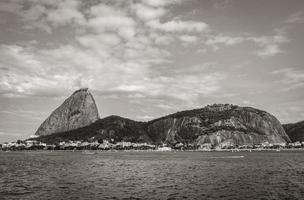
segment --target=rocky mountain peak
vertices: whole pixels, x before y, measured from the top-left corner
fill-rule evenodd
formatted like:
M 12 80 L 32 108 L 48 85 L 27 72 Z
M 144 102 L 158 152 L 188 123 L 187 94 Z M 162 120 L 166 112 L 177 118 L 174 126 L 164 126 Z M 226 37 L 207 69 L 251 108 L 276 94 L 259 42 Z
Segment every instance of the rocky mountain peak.
M 73 95 L 74 94 L 81 92 L 89 92 L 89 89 L 87 88 L 81 88 L 75 91 L 74 91 Z
M 82 88 L 77 90 L 58 107 L 51 114 L 41 125 L 38 129 L 35 134 L 38 135 L 49 135 L 55 133 L 73 130 L 79 128 L 89 125 L 96 121 L 99 117 L 98 110 L 94 99 L 92 95 L 87 88 Z

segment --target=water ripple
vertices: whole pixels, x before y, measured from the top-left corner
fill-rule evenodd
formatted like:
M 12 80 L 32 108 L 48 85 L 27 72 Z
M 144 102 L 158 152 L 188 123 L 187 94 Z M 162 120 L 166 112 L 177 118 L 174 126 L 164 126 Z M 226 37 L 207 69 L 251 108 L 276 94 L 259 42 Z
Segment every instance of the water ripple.
M 176 153 L 168 152 L 99 152 L 93 155 L 86 155 L 79 152 L 58 152 L 0 152 L 0 199 L 124 199 L 235 199 L 304 199 L 304 157 L 302 152 L 234 152 L 180 152 Z

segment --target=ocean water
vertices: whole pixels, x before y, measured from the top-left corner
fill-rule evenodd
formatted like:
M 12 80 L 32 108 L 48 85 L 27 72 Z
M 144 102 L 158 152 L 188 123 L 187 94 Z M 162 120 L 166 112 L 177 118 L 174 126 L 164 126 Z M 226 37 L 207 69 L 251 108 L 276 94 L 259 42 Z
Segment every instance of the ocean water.
M 304 199 L 304 151 L 293 152 L 289 151 L 273 152 L 156 152 L 101 152 L 91 155 L 80 152 L 51 152 L 47 151 L 43 152 L 35 151 L 31 152 L 0 152 L 0 199 L 121 199 L 229 199 L 233 200 L 242 199 Z

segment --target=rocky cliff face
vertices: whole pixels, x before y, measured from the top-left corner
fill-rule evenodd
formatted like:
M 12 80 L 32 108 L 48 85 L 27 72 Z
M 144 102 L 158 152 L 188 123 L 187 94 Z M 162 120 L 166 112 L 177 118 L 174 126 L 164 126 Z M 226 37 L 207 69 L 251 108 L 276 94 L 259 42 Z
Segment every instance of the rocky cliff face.
M 148 122 L 148 126 L 147 131 L 150 137 L 157 143 L 165 143 L 174 144 L 178 142 L 187 143 L 193 143 L 197 145 L 208 143 L 214 146 L 221 146 L 259 144 L 265 142 L 273 143 L 290 142 L 290 140 L 279 121 L 269 113 L 248 107 L 241 107 L 230 105 L 221 105 L 208 106 L 201 109 L 180 112 L 158 119 Z
M 81 89 L 76 91 L 67 99 L 55 110 L 51 114 L 41 125 L 36 132 L 35 135 L 49 135 L 55 133 L 68 131 L 80 128 L 91 124 L 96 121 L 99 117 L 98 111 L 93 97 L 87 88 L 85 89 Z
M 298 141 L 303 142 L 304 140 L 304 121 L 300 121 L 302 122 L 299 122 L 291 124 L 284 124 L 283 126 L 286 132 L 290 138 L 292 142 L 294 142 Z

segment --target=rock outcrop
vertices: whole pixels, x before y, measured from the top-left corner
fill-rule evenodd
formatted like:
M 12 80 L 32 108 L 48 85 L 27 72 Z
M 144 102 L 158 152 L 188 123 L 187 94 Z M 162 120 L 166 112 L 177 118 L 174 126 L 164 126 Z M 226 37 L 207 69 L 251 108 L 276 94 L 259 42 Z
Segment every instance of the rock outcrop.
M 281 143 L 290 142 L 290 140 L 279 121 L 273 116 L 267 112 L 248 107 L 242 107 L 225 104 L 216 104 L 211 106 L 207 106 L 203 108 L 176 113 L 165 117 L 148 122 L 148 126 L 147 131 L 150 137 L 157 143 L 165 143 L 174 144 L 178 142 L 187 143 L 191 143 L 195 145 L 210 144 L 213 146 L 221 146 L 219 147 L 234 145 L 247 145 L 260 144 L 264 142 L 275 143 Z
M 91 124 L 96 121 L 99 117 L 98 110 L 93 97 L 86 87 L 85 89 L 80 89 L 76 91 L 68 98 L 58 108 L 54 110 L 51 114 L 40 126 L 34 135 L 42 136 L 43 135 L 48 135 L 60 132 L 63 132 L 72 130 L 87 126 Z
M 294 142 L 298 142 L 296 141 L 303 142 L 304 140 L 304 121 L 300 121 L 302 122 L 299 122 L 291 124 L 284 124 L 283 126 L 287 134 L 293 143 Z

